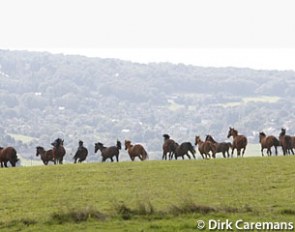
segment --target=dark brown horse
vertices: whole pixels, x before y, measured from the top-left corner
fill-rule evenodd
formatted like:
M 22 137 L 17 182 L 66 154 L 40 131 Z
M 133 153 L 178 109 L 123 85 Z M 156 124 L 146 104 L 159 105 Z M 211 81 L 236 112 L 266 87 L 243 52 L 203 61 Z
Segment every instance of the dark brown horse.
M 96 143 L 95 144 L 95 154 L 99 149 L 101 152 L 102 158 L 102 162 L 105 162 L 108 158 L 112 161 L 111 162 L 115 161 L 113 159 L 114 155 L 116 157 L 116 161 L 119 162 L 119 151 L 121 148 L 121 143 L 118 139 L 117 142 L 116 146 L 106 147 L 101 143 L 100 142 Z
M 194 159 L 196 159 L 195 154 L 196 152 L 193 146 L 190 142 L 184 142 L 180 145 L 179 146 L 176 142 L 175 145 L 175 151 L 174 156 L 175 154 L 175 158 L 177 161 L 177 158 L 181 156 L 182 158 L 183 159 L 184 159 L 184 155 L 186 155 L 190 160 L 191 158 L 192 157 L 188 154 L 191 153 L 191 155 L 192 155 Z
M 212 152 L 212 157 L 215 158 L 216 156 L 216 147 L 212 142 L 208 141 L 202 141 L 200 137 L 201 136 L 196 136 L 195 139 L 195 145 L 199 146 L 198 147 L 198 149 L 203 159 L 207 158 L 211 158 L 210 152 Z
M 83 141 L 80 140 L 79 142 L 79 146 L 76 152 L 74 158 L 73 156 L 74 162 L 75 163 L 77 163 L 77 161 L 80 163 L 84 161 L 85 160 L 86 160 L 88 153 L 88 152 L 87 148 L 83 146 Z
M 52 149 L 46 151 L 43 147 L 39 146 L 37 146 L 36 149 L 36 156 L 40 156 L 39 155 L 41 156 L 41 160 L 43 161 L 44 165 L 48 165 L 49 161 L 52 161 L 54 163 L 53 155 L 52 150 Z
M 63 145 L 64 142 L 65 141 L 59 138 L 58 138 L 53 142 L 51 144 L 53 147 L 53 156 L 54 164 L 62 164 L 63 162 L 63 157 L 65 156 L 66 152 L 66 151 Z
M 291 152 L 294 156 L 293 145 L 293 140 L 291 136 L 290 135 L 286 135 L 286 130 L 285 128 L 281 128 L 281 132 L 279 136 L 280 145 L 282 146 L 283 153 L 284 155 L 291 154 Z
M 225 159 L 226 157 L 226 153 L 228 158 L 230 157 L 229 150 L 231 147 L 232 149 L 232 144 L 229 142 L 222 142 L 220 143 L 215 141 L 211 135 L 207 135 L 205 141 L 209 141 L 213 143 L 216 147 L 216 153 L 220 153 L 220 151 Z
M 12 147 L 5 147 L 7 148 L 0 147 L 0 159 L 1 167 L 8 167 L 7 164 L 9 161 L 12 167 L 15 167 L 16 165 L 16 164 L 19 160 L 17 156 L 17 151 Z
M 171 159 L 173 155 L 174 153 L 175 155 L 176 142 L 172 139 L 169 138 L 171 137 L 167 134 L 164 134 L 163 137 L 164 137 L 164 141 L 163 146 L 162 145 L 163 151 L 162 160 L 167 160 L 167 156 L 168 156 L 170 160 Z
M 241 149 L 242 151 L 242 156 L 243 158 L 246 148 L 248 142 L 246 137 L 243 135 L 239 135 L 237 130 L 233 128 L 230 127 L 229 130 L 227 137 L 230 138 L 232 135 L 233 139 L 232 148 L 232 153 L 231 155 L 233 158 L 234 150 L 237 149 L 237 157 L 240 157 L 241 153 Z
M 275 152 L 276 156 L 278 154 L 277 149 L 278 146 L 280 146 L 280 142 L 279 141 L 276 137 L 272 135 L 266 136 L 267 135 L 263 132 L 260 132 L 259 135 L 259 141 L 261 145 L 261 150 L 262 156 L 264 156 L 263 151 L 265 149 L 267 149 L 267 155 L 270 156 L 272 155 L 271 147 L 273 147 L 275 148 Z
M 125 140 L 125 150 L 127 150 L 130 157 L 133 162 L 136 156 L 137 157 L 141 160 L 143 161 L 147 159 L 148 159 L 148 155 L 145 149 L 144 148 L 141 144 L 137 144 L 133 145 L 132 146 L 131 141 L 127 140 Z

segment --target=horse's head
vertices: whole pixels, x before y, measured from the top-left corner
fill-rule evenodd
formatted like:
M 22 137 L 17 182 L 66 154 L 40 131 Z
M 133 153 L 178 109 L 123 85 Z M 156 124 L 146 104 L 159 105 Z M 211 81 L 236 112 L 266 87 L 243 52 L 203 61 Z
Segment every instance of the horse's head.
M 195 139 L 195 145 L 196 145 L 200 142 L 201 142 L 200 136 L 196 136 Z
M 79 147 L 82 147 L 83 145 L 83 141 L 81 139 L 79 142 Z
M 121 143 L 118 139 L 116 145 L 119 150 L 122 148 L 121 145 Z
M 167 134 L 163 134 L 164 140 L 166 140 L 170 139 L 170 136 Z
M 40 146 L 37 146 L 36 149 L 36 156 L 37 156 L 43 152 L 44 150 L 44 148 Z
M 285 128 L 281 128 L 281 131 L 280 136 L 282 136 L 286 135 L 286 129 Z
M 63 146 L 64 142 L 65 141 L 60 138 L 58 138 L 53 142 L 50 144 L 55 147 Z
M 129 140 L 125 140 L 125 150 L 127 150 L 131 145 L 131 141 Z
M 99 149 L 103 148 L 103 144 L 99 142 L 97 143 L 95 143 L 95 154 Z
M 229 130 L 227 137 L 228 138 L 230 138 L 232 136 L 236 136 L 238 133 L 236 129 L 235 131 L 235 129 L 230 127 Z

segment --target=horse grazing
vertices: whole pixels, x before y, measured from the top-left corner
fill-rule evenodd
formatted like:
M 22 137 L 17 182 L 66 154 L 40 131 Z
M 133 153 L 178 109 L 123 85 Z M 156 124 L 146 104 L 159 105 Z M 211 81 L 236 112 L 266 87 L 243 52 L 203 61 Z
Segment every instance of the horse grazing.
M 119 151 L 121 148 L 121 143 L 118 139 L 117 142 L 116 146 L 106 147 L 101 143 L 100 142 L 96 143 L 95 144 L 95 154 L 99 149 L 101 152 L 102 158 L 102 162 L 105 162 L 108 158 L 112 161 L 111 162 L 115 161 L 113 159 L 114 155 L 116 157 L 116 161 L 119 162 Z
M 39 156 L 40 155 L 42 162 L 43 160 L 44 165 L 48 165 L 49 161 L 50 161 L 54 162 L 52 149 L 51 149 L 47 151 L 42 147 L 41 146 L 37 146 L 36 149 L 36 156 Z
M 282 146 L 283 154 L 284 155 L 290 154 L 290 150 L 293 155 L 294 155 L 293 146 L 293 140 L 291 136 L 290 135 L 286 135 L 286 130 L 285 128 L 281 128 L 281 131 L 279 137 L 280 145 Z
M 167 160 L 167 156 L 168 156 L 170 160 L 171 159 L 173 155 L 174 153 L 175 155 L 176 142 L 172 139 L 169 138 L 171 137 L 167 134 L 164 134 L 163 137 L 164 137 L 164 141 L 163 146 L 162 145 L 163 151 L 162 160 Z
M 133 145 L 132 146 L 131 141 L 127 140 L 125 140 L 125 150 L 127 150 L 130 157 L 133 162 L 136 156 L 137 157 L 141 160 L 143 161 L 147 159 L 148 159 L 148 155 L 145 149 L 144 148 L 141 144 L 137 144 Z
M 235 129 L 230 127 L 229 130 L 227 137 L 230 138 L 232 135 L 233 139 L 232 148 L 232 153 L 231 155 L 233 158 L 234 150 L 237 149 L 237 157 L 240 157 L 241 151 L 242 149 L 242 156 L 243 158 L 246 148 L 248 142 L 246 137 L 243 135 L 238 135 L 238 131 Z
M 77 163 L 77 161 L 80 163 L 84 161 L 84 159 L 85 161 L 88 154 L 88 152 L 87 147 L 86 149 L 83 145 L 83 141 L 80 140 L 79 142 L 79 146 L 76 152 L 74 158 L 73 156 L 74 162 L 75 163 Z
M 8 167 L 7 164 L 9 161 L 12 167 L 15 167 L 16 165 L 16 164 L 19 160 L 17 156 L 17 151 L 12 147 L 5 147 L 7 148 L 0 147 L 0 159 L 1 167 Z
M 195 145 L 199 146 L 198 147 L 198 149 L 203 159 L 207 158 L 211 158 L 210 151 L 212 152 L 212 157 L 215 158 L 216 156 L 216 147 L 212 142 L 208 141 L 202 141 L 200 137 L 201 136 L 196 136 L 195 139 Z
M 271 147 L 275 146 L 275 152 L 276 156 L 278 154 L 277 149 L 278 146 L 280 146 L 280 142 L 279 141 L 276 137 L 272 135 L 266 136 L 267 135 L 263 132 L 260 132 L 259 135 L 259 141 L 261 145 L 261 150 L 262 156 L 264 156 L 263 151 L 265 149 L 267 149 L 267 155 L 270 156 L 272 155 Z
M 184 142 L 180 145 L 179 146 L 176 142 L 175 145 L 176 145 L 175 148 L 175 153 L 174 153 L 176 161 L 179 156 L 181 156 L 183 160 L 184 159 L 184 155 L 186 155 L 190 160 L 191 158 L 192 157 L 188 154 L 191 153 L 191 154 L 194 158 L 195 159 L 196 159 L 195 154 L 196 152 L 193 146 L 190 142 Z
M 63 158 L 66 153 L 66 151 L 64 147 L 63 146 L 64 140 L 63 140 L 59 138 L 58 138 L 53 142 L 51 144 L 53 147 L 53 156 L 54 164 L 62 164 L 63 162 Z
M 225 159 L 226 157 L 226 153 L 228 158 L 230 157 L 229 150 L 231 147 L 232 149 L 232 144 L 229 142 L 222 142 L 220 143 L 215 141 L 211 135 L 207 135 L 205 141 L 209 141 L 213 143 L 216 147 L 216 153 L 220 153 L 220 151 Z

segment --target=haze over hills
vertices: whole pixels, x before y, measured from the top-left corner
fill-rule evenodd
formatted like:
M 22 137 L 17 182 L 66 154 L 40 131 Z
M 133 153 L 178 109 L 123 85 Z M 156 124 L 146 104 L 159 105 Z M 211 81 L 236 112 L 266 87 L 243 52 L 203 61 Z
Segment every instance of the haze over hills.
M 58 136 L 64 138 L 68 153 L 74 153 L 81 138 L 90 151 L 90 160 L 99 160 L 93 153 L 94 142 L 100 141 L 107 146 L 115 144 L 116 139 L 130 139 L 135 142 L 144 143 L 149 151 L 154 151 L 152 158 L 161 158 L 162 133 L 169 133 L 177 142 L 193 141 L 195 135 L 205 136 L 210 133 L 219 141 L 226 140 L 229 125 L 236 127 L 240 133 L 245 134 L 253 144 L 258 142 L 257 133 L 262 130 L 269 134 L 278 135 L 281 127 L 286 127 L 289 134 L 294 134 L 295 71 L 277 71 L 255 70 L 244 68 L 207 68 L 182 64 L 158 63 L 142 64 L 113 59 L 90 58 L 76 55 L 53 54 L 42 52 L 35 52 L 0 50 L 0 103 L 1 107 L 0 146 L 13 145 L 26 156 L 34 155 L 35 147 L 39 145 L 49 148 L 52 141 Z

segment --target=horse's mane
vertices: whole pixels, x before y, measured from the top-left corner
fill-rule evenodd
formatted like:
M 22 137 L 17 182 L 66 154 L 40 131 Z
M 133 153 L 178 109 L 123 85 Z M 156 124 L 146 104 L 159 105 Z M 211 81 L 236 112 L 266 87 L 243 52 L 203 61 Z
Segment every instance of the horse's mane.
M 265 136 L 267 135 L 263 132 L 258 133 L 263 136 Z
M 163 134 L 164 139 L 166 140 L 170 139 L 170 136 L 167 134 Z

